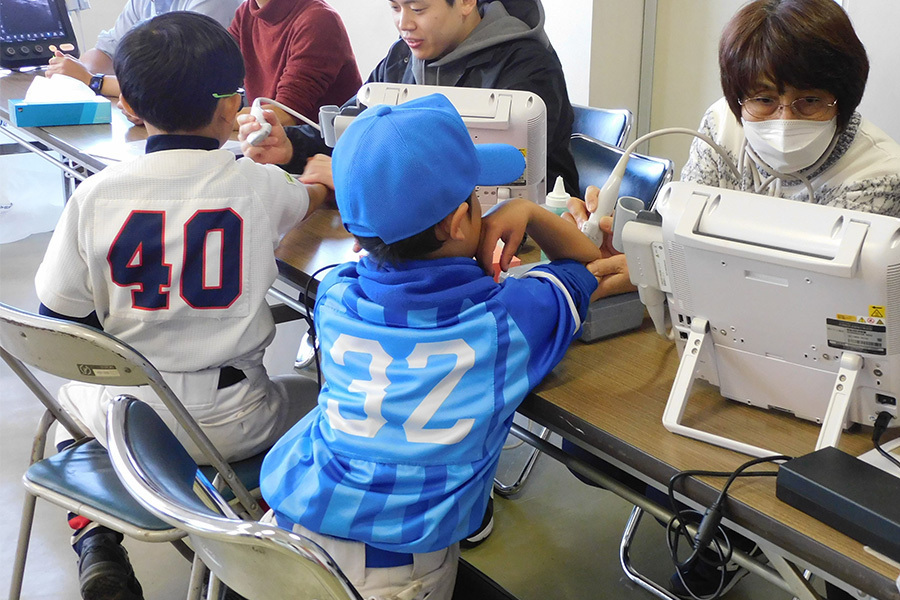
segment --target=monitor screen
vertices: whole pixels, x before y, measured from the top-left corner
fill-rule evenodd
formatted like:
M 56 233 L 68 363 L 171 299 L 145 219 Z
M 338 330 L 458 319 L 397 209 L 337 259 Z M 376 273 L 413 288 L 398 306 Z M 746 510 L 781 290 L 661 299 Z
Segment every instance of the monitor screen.
M 67 32 L 64 20 L 64 16 L 60 14 L 60 8 L 56 0 L 0 0 L 0 40 L 5 42 L 37 41 L 54 39 L 64 37 Z
M 707 380 L 718 387 L 724 397 L 754 406 L 786 412 L 822 424 L 832 401 L 846 396 L 850 402 L 835 432 L 852 422 L 871 424 L 878 413 L 885 410 L 897 417 L 900 394 L 900 220 L 886 216 L 680 182 L 664 187 L 655 206 L 661 218 L 651 249 L 642 249 L 650 238 L 635 235 L 652 224 L 627 224 L 623 236 L 640 244 L 625 243 L 630 272 L 652 273 L 651 284 L 665 293 L 673 330 L 682 356 L 678 376 Z M 691 393 L 682 385 L 670 404 Z
M 488 143 L 506 143 L 518 148 L 526 158 L 526 168 L 520 180 L 506 186 L 476 188 L 476 195 L 482 205 L 492 205 L 508 198 L 522 198 L 538 203 L 543 203 L 546 196 L 546 108 L 542 99 L 534 93 L 516 90 L 498 90 L 474 88 L 382 83 L 368 83 L 361 88 L 357 96 L 359 103 L 367 107 L 382 104 L 394 105 L 435 93 L 444 94 L 459 112 L 475 144 Z M 336 138 L 349 123 L 349 118 L 338 117 L 334 122 Z

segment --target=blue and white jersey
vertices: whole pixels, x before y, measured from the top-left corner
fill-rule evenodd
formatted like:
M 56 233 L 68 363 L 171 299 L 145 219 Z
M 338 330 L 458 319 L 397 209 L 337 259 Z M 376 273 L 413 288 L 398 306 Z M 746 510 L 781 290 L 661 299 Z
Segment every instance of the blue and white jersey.
M 261 477 L 262 494 L 272 508 L 286 518 L 322 534 L 365 542 L 387 550 L 416 553 L 436 551 L 459 541 L 480 525 L 499 457 L 514 412 L 527 393 L 559 362 L 579 328 L 597 281 L 581 264 L 563 260 L 530 272 L 531 276 L 497 285 L 472 259 L 450 258 L 378 267 L 365 257 L 360 262 L 343 264 L 328 275 L 319 288 L 315 317 L 322 353 L 322 371 L 326 380 L 316 408 L 277 443 L 264 460 Z

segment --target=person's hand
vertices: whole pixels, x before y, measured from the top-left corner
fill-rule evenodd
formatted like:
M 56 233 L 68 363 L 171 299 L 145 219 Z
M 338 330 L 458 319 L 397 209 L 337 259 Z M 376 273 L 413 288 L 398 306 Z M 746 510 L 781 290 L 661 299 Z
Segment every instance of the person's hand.
M 588 186 L 585 193 L 585 201 L 575 197 L 570 197 L 567 203 L 568 212 L 562 215 L 564 219 L 574 223 L 580 230 L 584 223 L 597 208 L 600 189 L 595 186 Z
M 129 121 L 136 126 L 144 126 L 144 121 L 139 117 L 128 110 L 123 103 L 121 96 L 120 96 L 117 103 L 117 106 L 122 113 L 126 118 Z
M 492 274 L 493 256 L 498 240 L 502 240 L 504 244 L 500 259 L 500 267 L 504 272 L 508 269 L 514 255 L 523 240 L 530 217 L 530 211 L 532 207 L 544 210 L 533 203 L 520 199 L 513 199 L 497 205 L 490 210 L 483 217 L 481 227 L 481 237 L 475 258 L 487 273 Z
M 324 185 L 334 191 L 334 186 L 332 170 L 332 160 L 330 156 L 323 154 L 317 154 L 308 159 L 303 172 L 298 178 L 302 183 L 309 184 L 319 183 Z
M 303 183 L 308 185 L 321 184 L 326 190 L 326 194 L 322 202 L 323 205 L 335 206 L 334 185 L 332 173 L 331 157 L 323 154 L 317 154 L 307 160 L 306 166 L 303 172 L 298 179 Z
M 591 302 L 600 298 L 636 290 L 637 288 L 631 283 L 625 254 L 617 254 L 596 260 L 586 265 L 587 269 L 598 279 L 598 286 L 591 298 Z
M 267 122 L 272 126 L 272 130 L 268 137 L 257 146 L 251 146 L 247 140 L 248 136 L 262 128 L 254 117 L 248 114 L 238 115 L 237 120 L 239 124 L 238 138 L 241 143 L 242 153 L 256 162 L 266 164 L 284 164 L 289 162 L 293 156 L 293 148 L 274 112 L 264 108 L 263 114 Z
M 92 74 L 79 60 L 70 55 L 64 54 L 58 50 L 54 50 L 54 56 L 50 58 L 48 66 L 46 70 L 46 76 L 51 77 L 56 74 L 60 74 L 68 76 L 83 82 L 85 85 L 89 85 Z

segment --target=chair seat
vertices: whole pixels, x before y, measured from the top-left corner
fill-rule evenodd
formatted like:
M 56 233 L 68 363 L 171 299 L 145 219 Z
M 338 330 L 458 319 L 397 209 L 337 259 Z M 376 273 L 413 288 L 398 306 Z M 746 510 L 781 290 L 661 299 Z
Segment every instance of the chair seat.
M 259 478 L 262 462 L 268 451 L 268 450 L 243 460 L 237 462 L 229 463 L 238 478 L 251 493 L 259 488 Z M 216 469 L 209 465 L 199 466 L 200 471 L 212 482 L 217 473 Z M 234 497 L 233 492 L 227 486 L 221 491 L 223 498 L 230 502 Z
M 168 531 L 174 528 L 152 515 L 141 506 L 122 485 L 112 466 L 106 449 L 94 439 L 75 445 L 34 464 L 25 472 L 24 479 L 40 488 L 52 491 L 78 503 L 84 504 L 146 530 L 156 532 Z M 63 507 L 77 509 L 77 504 Z

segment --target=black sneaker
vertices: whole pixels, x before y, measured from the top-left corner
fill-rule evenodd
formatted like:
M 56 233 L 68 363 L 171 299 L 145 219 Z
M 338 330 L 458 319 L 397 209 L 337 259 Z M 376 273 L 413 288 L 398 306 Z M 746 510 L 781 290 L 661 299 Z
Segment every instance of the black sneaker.
M 482 543 L 491 534 L 493 527 L 493 507 L 494 499 L 492 490 L 481 525 L 465 539 L 459 543 L 462 548 L 472 548 Z
M 79 555 L 79 571 L 80 589 L 83 600 L 143 600 L 142 589 L 134 574 L 127 552 L 121 544 L 121 535 L 114 532 L 93 534 L 82 540 Z

